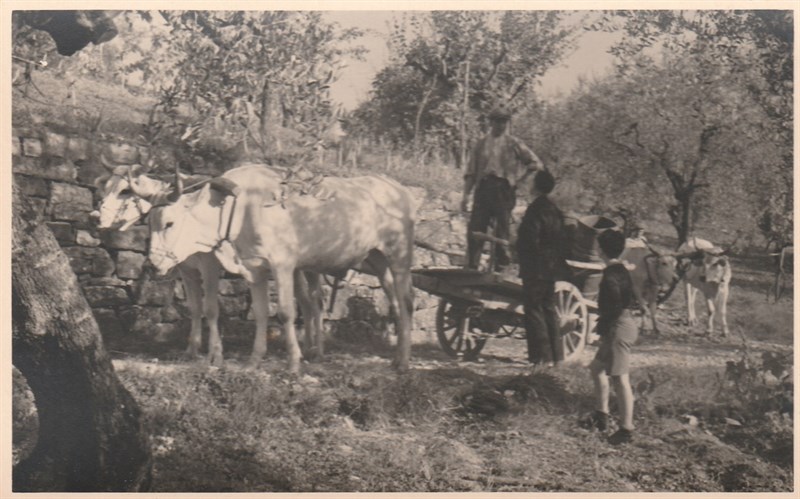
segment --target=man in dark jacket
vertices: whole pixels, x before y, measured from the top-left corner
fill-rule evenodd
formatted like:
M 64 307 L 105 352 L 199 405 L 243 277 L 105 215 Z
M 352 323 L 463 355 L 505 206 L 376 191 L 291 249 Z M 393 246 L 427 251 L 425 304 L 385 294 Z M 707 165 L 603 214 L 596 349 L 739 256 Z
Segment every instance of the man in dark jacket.
M 555 308 L 555 281 L 564 278 L 568 270 L 565 259 L 566 246 L 563 214 L 547 196 L 555 187 L 555 181 L 549 170 L 538 171 L 534 178 L 533 192 L 535 199 L 529 206 L 518 229 L 517 249 L 524 292 L 525 321 L 529 361 L 534 364 L 549 363 L 555 364 L 563 360 L 563 344 L 559 333 Z

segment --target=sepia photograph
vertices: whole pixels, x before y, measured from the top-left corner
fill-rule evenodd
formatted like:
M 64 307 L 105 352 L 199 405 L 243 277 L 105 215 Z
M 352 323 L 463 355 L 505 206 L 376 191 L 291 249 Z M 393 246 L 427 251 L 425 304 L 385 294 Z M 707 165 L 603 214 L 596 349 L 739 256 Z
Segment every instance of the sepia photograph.
M 3 263 L 9 286 L 2 303 L 8 355 L 2 497 L 32 492 L 269 493 L 772 493 L 789 497 L 796 491 L 794 371 L 794 51 L 798 4 L 780 1 L 639 4 L 602 2 L 234 2 L 213 7 L 198 2 L 10 2 L 2 8 L 3 114 Z

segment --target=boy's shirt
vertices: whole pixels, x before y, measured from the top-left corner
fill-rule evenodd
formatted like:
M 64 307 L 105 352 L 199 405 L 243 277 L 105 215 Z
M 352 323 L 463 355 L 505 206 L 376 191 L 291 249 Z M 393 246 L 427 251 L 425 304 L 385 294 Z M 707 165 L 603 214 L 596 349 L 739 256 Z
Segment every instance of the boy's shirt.
M 612 260 L 604 270 L 598 293 L 598 310 L 599 316 L 597 326 L 597 333 L 601 336 L 608 335 L 610 326 L 617 320 L 624 310 L 632 307 L 634 298 L 632 281 L 629 272 L 623 264 L 617 260 Z

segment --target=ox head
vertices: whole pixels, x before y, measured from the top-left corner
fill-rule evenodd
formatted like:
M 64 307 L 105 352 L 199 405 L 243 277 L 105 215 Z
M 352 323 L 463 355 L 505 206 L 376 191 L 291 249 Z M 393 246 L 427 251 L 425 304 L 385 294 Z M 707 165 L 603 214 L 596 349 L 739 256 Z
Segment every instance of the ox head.
M 730 278 L 730 263 L 728 255 L 738 240 L 740 233 L 727 248 L 720 248 L 703 239 L 693 238 L 683 244 L 679 250 L 679 258 L 688 264 L 687 275 L 688 279 L 695 279 L 702 283 L 721 284 Z
M 699 281 L 711 284 L 722 284 L 730 274 L 730 263 L 726 252 L 722 251 L 701 250 L 702 256 L 696 260 L 698 268 L 698 277 Z
M 150 232 L 149 260 L 159 274 L 163 275 L 195 253 L 212 251 L 218 247 L 223 238 L 221 224 L 227 224 L 228 218 L 222 212 L 225 197 L 228 193 L 209 182 L 196 192 L 184 194 L 180 178 L 177 174 L 176 186 L 164 200 L 153 207 L 148 217 Z
M 154 193 L 169 187 L 168 184 L 149 178 L 144 175 L 151 165 L 121 165 L 115 166 L 109 163 L 107 159 L 101 155 L 101 162 L 108 171 L 94 182 L 98 192 L 102 198 L 98 209 L 90 214 L 95 221 L 99 229 L 112 229 L 125 230 L 145 215 L 150 210 L 151 205 L 145 197 L 137 196 L 131 188 L 130 178 L 142 178 L 140 184 L 144 185 L 143 189 Z
M 647 247 L 650 252 L 650 256 L 651 266 L 649 272 L 652 272 L 654 280 L 658 283 L 659 288 L 666 290 L 675 280 L 680 279 L 677 270 L 678 264 L 678 260 L 675 255 L 661 253 L 647 243 Z

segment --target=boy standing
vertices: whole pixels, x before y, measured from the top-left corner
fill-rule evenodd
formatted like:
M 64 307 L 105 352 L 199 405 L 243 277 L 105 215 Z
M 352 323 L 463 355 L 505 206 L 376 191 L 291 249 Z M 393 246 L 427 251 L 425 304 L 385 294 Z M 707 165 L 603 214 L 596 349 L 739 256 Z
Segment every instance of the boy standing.
M 619 403 L 621 420 L 620 429 L 609 438 L 609 442 L 615 445 L 632 441 L 633 432 L 633 409 L 634 401 L 629 377 L 631 348 L 638 336 L 638 327 L 631 314 L 634 300 L 631 277 L 624 264 L 617 259 L 625 248 L 625 236 L 620 232 L 608 230 L 598 236 L 601 257 L 606 263 L 599 289 L 598 300 L 599 316 L 597 326 L 597 331 L 601 338 L 598 351 L 590 366 L 591 373 L 594 383 L 596 402 L 596 409 L 589 422 L 602 431 L 607 428 L 609 400 L 609 377 L 611 377 Z

